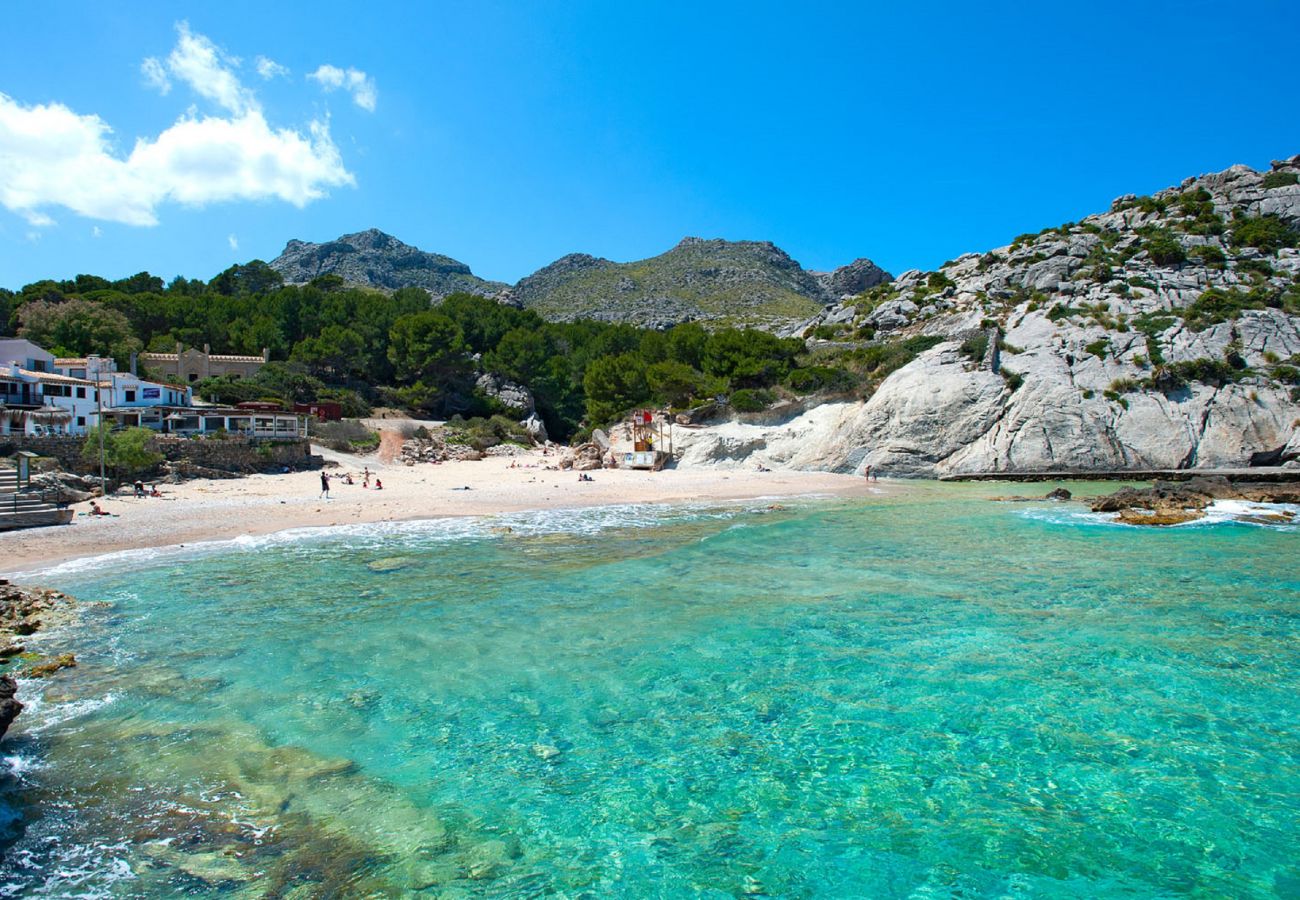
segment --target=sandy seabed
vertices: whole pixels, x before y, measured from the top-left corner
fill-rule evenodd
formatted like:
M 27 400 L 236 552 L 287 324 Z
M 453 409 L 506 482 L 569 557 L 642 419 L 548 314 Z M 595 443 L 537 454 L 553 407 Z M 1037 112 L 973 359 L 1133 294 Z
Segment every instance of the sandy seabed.
M 863 497 L 899 489 L 886 482 L 868 484 L 860 477 L 813 472 L 694 468 L 661 471 L 597 470 L 589 473 L 593 481 L 580 483 L 577 472 L 545 469 L 559 458 L 534 452 L 517 456 L 410 466 L 336 457 L 341 466 L 324 470 L 331 474 L 330 500 L 321 499 L 319 470 L 220 480 L 197 480 L 160 487 L 162 498 L 110 497 L 100 503 L 109 516 L 86 516 L 90 503 L 75 504 L 78 514 L 71 525 L 0 533 L 0 574 L 28 572 L 70 560 L 122 551 L 268 534 L 289 529 L 635 503 L 707 502 L 814 495 Z M 362 487 L 363 465 L 382 480 L 383 490 Z M 340 476 L 350 471 L 356 483 L 347 485 Z

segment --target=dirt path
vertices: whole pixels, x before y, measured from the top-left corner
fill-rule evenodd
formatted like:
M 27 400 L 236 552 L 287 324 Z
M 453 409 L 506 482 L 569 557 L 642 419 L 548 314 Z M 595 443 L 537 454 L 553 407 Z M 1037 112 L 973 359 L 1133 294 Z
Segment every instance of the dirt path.
M 380 429 L 380 442 L 377 452 L 379 461 L 384 464 L 393 464 L 398 457 L 405 440 L 399 431 L 384 429 Z

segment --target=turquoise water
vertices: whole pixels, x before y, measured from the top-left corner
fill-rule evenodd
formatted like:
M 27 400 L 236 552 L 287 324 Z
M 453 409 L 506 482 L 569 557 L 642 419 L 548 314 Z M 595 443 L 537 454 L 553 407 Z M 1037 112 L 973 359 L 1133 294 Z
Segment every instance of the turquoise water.
M 1296 530 L 1228 523 L 1149 531 L 1104 524 L 1071 505 L 989 503 L 994 487 L 917 485 L 905 497 L 761 508 L 604 510 L 431 523 L 247 542 L 183 556 L 134 557 L 53 571 L 45 581 L 101 602 L 71 636 L 81 665 L 56 677 L 5 745 L 10 771 L 0 801 L 9 814 L 0 895 L 170 896 L 813 897 L 1263 897 L 1300 895 L 1300 580 Z

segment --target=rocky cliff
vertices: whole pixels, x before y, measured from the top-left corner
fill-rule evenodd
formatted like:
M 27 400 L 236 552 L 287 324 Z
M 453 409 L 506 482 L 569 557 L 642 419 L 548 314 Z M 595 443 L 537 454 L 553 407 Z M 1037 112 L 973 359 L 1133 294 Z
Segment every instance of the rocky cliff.
M 323 275 L 337 275 L 349 283 L 391 290 L 411 286 L 424 288 L 437 298 L 456 292 L 466 292 L 491 297 L 505 290 L 508 285 L 477 278 L 467 265 L 449 257 L 420 250 L 376 229 L 369 230 L 342 236 L 333 241 L 316 244 L 291 239 L 281 254 L 269 264 L 289 283 L 304 283 Z
M 1295 462 L 1300 442 L 1300 156 L 1261 172 L 1242 166 L 1192 179 L 1148 197 L 1122 196 L 1104 213 L 1017 239 L 988 253 L 964 255 L 933 272 L 910 271 L 802 322 L 797 333 L 839 331 L 833 345 L 847 361 L 864 346 L 929 335 L 939 342 L 890 375 L 865 402 L 834 404 L 773 425 L 748 425 L 743 436 L 720 430 L 686 439 L 687 459 L 726 463 L 756 455 L 769 463 L 852 471 L 870 463 L 885 474 L 912 475 L 1006 471 L 1105 470 L 1243 466 Z
M 828 274 L 805 271 L 794 259 L 770 242 L 732 241 L 688 237 L 663 255 L 622 264 L 584 254 L 567 255 L 520 281 L 509 294 L 511 299 L 554 321 L 587 318 L 661 327 L 684 321 L 699 320 L 773 327 L 821 314 L 827 305 L 889 280 L 890 275 L 864 258 Z

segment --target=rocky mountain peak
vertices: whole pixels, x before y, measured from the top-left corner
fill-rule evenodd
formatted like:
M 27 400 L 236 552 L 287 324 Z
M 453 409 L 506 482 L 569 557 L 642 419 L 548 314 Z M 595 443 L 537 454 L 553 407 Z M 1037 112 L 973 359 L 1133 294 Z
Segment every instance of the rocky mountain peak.
M 322 243 L 289 240 L 281 254 L 268 265 L 282 274 L 287 283 L 304 283 L 323 275 L 334 274 L 353 284 L 392 290 L 404 287 L 421 287 L 437 297 L 460 291 L 494 297 L 506 288 L 504 284 L 485 280 L 473 275 L 469 266 L 448 256 L 422 251 L 376 228 L 371 228 Z
M 813 273 L 826 295 L 829 301 L 839 300 L 845 297 L 859 294 L 869 289 L 892 280 L 892 276 L 868 258 L 858 258 L 851 263 L 837 268 L 831 272 L 821 272 Z

